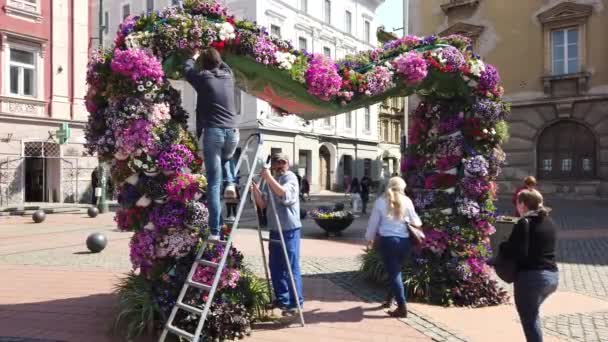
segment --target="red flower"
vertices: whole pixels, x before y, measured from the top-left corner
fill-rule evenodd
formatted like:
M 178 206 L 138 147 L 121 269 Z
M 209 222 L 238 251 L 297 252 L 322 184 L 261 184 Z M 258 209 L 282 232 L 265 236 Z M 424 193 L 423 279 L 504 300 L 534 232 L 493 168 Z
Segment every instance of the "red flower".
M 224 41 L 220 41 L 218 42 L 211 42 L 213 43 L 209 44 L 221 53 L 223 50 L 225 46 L 225 42 Z

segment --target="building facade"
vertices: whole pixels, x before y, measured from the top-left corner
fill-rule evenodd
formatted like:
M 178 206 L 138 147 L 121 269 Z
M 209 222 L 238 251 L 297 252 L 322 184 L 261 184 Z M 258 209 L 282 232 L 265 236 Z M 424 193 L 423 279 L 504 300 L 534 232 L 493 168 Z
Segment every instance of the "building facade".
M 320 120 L 307 121 L 295 116 L 283 116 L 275 112 L 268 103 L 239 91 L 236 96 L 237 108 L 241 115 L 241 139 L 245 140 L 250 133 L 259 132 L 264 135 L 264 152 L 282 151 L 288 154 L 299 174 L 308 178 L 312 191 L 329 190 L 344 190 L 345 179 L 367 175 L 376 180 L 381 177 L 383 153 L 379 151 L 378 104 L 369 107 Z M 234 1 L 222 1 L 237 18 L 246 18 L 266 27 L 270 33 L 293 42 L 295 47 L 316 53 L 322 53 L 335 59 L 363 50 L 371 49 L 377 45 L 375 11 L 384 0 L 261 0 Z M 120 1 L 116 0 L 102 0 L 103 44 L 110 46 L 117 28 L 124 17 L 162 8 L 166 6 L 179 5 L 180 1 L 168 0 L 147 1 L 143 0 Z M 191 114 L 189 127 L 195 127 L 195 114 L 196 97 L 192 88 L 183 81 L 176 81 L 173 86 L 181 91 L 185 108 Z
M 0 0 L 0 206 L 33 202 L 78 202 L 84 199 L 89 202 L 91 194 L 90 182 L 92 169 L 97 165 L 96 158 L 86 156 L 84 152 L 84 129 L 88 114 L 84 105 L 86 69 L 89 49 L 90 15 L 89 1 L 63 0 Z M 65 140 L 61 136 L 69 131 L 70 135 Z
M 379 106 L 379 118 L 378 122 L 379 138 L 379 147 L 383 168 L 386 175 L 400 174 L 401 152 L 401 143 L 405 119 L 404 110 L 406 98 L 402 97 L 386 98 Z M 398 38 L 395 34 L 385 31 L 383 27 L 379 27 L 377 32 L 378 42 L 380 46 L 387 42 Z
M 506 2 L 479 0 L 410 0 L 410 13 L 411 33 L 419 35 L 440 34 L 463 34 L 473 39 L 475 49 L 488 62 L 498 67 L 505 87 L 505 99 L 512 103 L 512 113 L 509 120 L 511 138 L 504 147 L 507 154 L 507 163 L 501 179 L 501 192 L 510 192 L 528 175 L 538 176 L 543 193 L 569 196 L 590 195 L 608 195 L 608 41 L 604 38 L 608 28 L 608 0 L 517 0 Z

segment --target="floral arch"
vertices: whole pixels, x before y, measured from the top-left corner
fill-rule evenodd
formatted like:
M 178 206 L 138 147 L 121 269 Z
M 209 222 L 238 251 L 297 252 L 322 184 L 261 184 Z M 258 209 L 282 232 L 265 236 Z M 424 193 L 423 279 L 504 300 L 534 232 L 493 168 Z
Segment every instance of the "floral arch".
M 408 276 L 418 285 L 414 294 L 438 303 L 477 306 L 499 304 L 505 297 L 491 277 L 485 262 L 490 253 L 489 236 L 494 230 L 494 182 L 506 157 L 499 146 L 507 137 L 506 116 L 510 108 L 501 101 L 502 90 L 496 69 L 472 53 L 469 39 L 459 36 L 418 38 L 409 36 L 386 43 L 383 47 L 349 56 L 340 61 L 294 49 L 289 42 L 270 36 L 265 29 L 249 21 L 234 19 L 218 2 L 206 0 L 185 0 L 182 7 L 171 7 L 144 15 L 126 18 L 119 28 L 112 50 L 101 51 L 90 59 L 87 77 L 89 87 L 86 102 L 90 114 L 87 133 L 89 151 L 111 165 L 111 175 L 119 188 L 120 209 L 115 216 L 119 229 L 133 232 L 130 255 L 134 270 L 120 286 L 122 318 L 132 323 L 136 334 L 148 326 L 162 324 L 173 304 L 199 244 L 198 230 L 204 231 L 207 221 L 207 210 L 198 200 L 205 186 L 196 141 L 186 130 L 187 114 L 181 106 L 179 93 L 171 87 L 169 79 L 180 79 L 183 61 L 197 49 L 212 46 L 221 51 L 224 59 L 234 69 L 238 87 L 286 111 L 308 119 L 337 114 L 378 102 L 387 97 L 419 94 L 423 100 L 412 115 L 409 135 L 410 145 L 401 169 L 412 189 L 415 205 L 422 215 L 428 237 L 416 257 L 416 266 Z M 207 337 L 227 338 L 238 336 L 245 331 L 255 307 L 248 298 L 255 295 L 255 278 L 243 269 L 241 255 L 233 248 L 229 264 L 222 277 L 220 289 L 204 332 Z M 207 283 L 213 270 L 200 266 L 194 279 Z M 194 323 L 191 316 L 178 317 L 178 325 L 186 329 Z M 194 305 L 200 304 L 202 294 L 194 294 L 187 299 Z M 208 252 L 219 256 L 220 249 Z

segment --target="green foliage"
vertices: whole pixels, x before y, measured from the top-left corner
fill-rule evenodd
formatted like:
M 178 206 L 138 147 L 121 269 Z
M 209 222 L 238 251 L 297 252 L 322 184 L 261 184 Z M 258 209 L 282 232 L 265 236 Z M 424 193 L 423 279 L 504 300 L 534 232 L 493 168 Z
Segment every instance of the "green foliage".
M 295 61 L 292 66 L 292 67 L 289 71 L 289 73 L 292 79 L 300 83 L 304 84 L 305 80 L 304 75 L 308 66 L 308 60 L 306 56 L 302 55 L 298 56 L 297 56 Z
M 126 278 L 122 278 L 115 288 L 115 292 L 118 296 L 118 300 L 117 313 L 114 320 L 113 329 L 116 333 L 125 328 L 127 340 L 133 340 L 145 332 L 153 330 L 159 317 L 160 310 L 158 304 L 154 301 L 155 296 L 152 289 L 152 283 L 143 276 L 130 271 Z
M 237 286 L 235 289 L 228 289 L 223 294 L 223 298 L 244 305 L 247 310 L 254 320 L 263 320 L 267 318 L 265 307 L 271 301 L 268 285 L 265 279 L 258 277 L 249 270 L 244 268 L 241 272 L 241 276 Z
M 496 134 L 499 144 L 503 144 L 507 142 L 509 138 L 509 126 L 507 122 L 503 120 L 504 121 L 500 121 L 496 124 L 495 131 L 496 129 Z

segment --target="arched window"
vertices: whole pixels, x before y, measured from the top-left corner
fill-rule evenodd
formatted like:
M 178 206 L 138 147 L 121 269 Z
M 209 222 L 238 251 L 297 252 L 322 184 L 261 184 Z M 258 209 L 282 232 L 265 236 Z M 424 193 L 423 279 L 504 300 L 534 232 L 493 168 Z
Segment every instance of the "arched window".
M 595 138 L 593 132 L 583 125 L 572 121 L 560 121 L 546 128 L 542 133 L 538 142 L 538 177 L 546 179 L 579 179 L 584 178 L 589 179 L 595 176 L 596 163 L 595 152 Z

